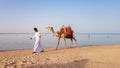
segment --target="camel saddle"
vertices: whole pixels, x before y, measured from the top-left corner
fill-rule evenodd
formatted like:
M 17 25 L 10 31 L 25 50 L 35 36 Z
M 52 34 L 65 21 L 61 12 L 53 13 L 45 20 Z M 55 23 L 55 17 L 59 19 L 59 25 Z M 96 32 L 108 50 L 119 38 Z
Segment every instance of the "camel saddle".
M 65 35 L 69 37 L 73 35 L 73 31 L 71 27 L 69 26 L 64 28 L 63 29 L 62 27 L 58 33 L 61 35 L 62 34 L 67 34 Z

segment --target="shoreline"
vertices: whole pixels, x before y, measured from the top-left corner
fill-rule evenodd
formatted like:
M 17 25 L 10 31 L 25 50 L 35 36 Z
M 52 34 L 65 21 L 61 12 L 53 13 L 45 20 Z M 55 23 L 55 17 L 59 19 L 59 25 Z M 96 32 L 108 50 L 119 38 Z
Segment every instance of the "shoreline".
M 116 45 L 120 45 L 120 44 L 103 44 L 99 45 L 100 44 L 96 45 L 87 45 L 77 46 L 79 47 L 83 47 L 96 46 L 109 46 Z M 12 49 L 0 50 L 0 52 L 5 51 L 10 51 L 23 50 L 32 50 L 34 48 L 22 48 L 24 49 L 20 48 L 22 49 Z M 46 49 L 56 49 L 56 47 L 46 47 L 48 48 L 43 48 Z M 64 46 L 60 47 L 58 48 L 60 49 L 64 49 Z M 77 47 L 75 46 L 71 47 L 73 48 Z M 69 48 L 69 47 L 68 46 L 68 48 Z
M 32 54 L 32 49 L 13 50 L 1 51 L 0 52 L 0 68 L 4 68 L 8 67 L 13 68 L 38 68 L 42 67 L 45 68 L 120 68 L 120 44 L 116 44 L 112 45 L 104 45 L 88 46 L 83 46 L 68 48 L 60 48 L 57 50 L 54 49 L 56 48 L 47 48 L 43 51 L 45 52 L 38 52 L 34 54 Z

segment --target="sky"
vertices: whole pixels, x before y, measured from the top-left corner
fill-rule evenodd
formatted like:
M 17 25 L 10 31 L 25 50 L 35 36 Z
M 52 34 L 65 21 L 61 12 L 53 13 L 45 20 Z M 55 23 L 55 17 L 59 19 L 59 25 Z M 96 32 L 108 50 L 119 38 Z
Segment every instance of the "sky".
M 0 33 L 31 33 L 33 32 L 33 28 L 36 27 L 38 28 L 40 32 L 45 33 L 48 31 L 44 28 L 47 26 L 53 26 L 55 30 L 56 31 L 60 29 L 62 25 L 69 25 L 73 28 L 74 32 L 79 33 L 119 33 L 120 31 L 120 0 L 0 0 Z

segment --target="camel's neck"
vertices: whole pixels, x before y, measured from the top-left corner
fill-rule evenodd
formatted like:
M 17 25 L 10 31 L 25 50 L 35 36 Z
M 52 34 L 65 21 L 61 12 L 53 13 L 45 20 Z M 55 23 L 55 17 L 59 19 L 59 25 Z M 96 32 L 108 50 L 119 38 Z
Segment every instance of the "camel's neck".
M 56 33 L 55 32 L 54 29 L 51 29 L 52 34 Z
M 57 32 L 55 32 L 53 28 L 50 30 L 52 32 L 53 36 L 58 36 Z

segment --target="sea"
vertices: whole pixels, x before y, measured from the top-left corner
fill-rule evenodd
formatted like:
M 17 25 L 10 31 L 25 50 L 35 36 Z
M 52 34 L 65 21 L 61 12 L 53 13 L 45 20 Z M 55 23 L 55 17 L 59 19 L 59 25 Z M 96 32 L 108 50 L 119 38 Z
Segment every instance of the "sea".
M 0 33 L 0 50 L 9 50 L 24 49 L 29 49 L 33 48 L 33 47 L 35 40 L 36 39 L 30 40 L 30 39 L 33 35 L 34 37 L 34 33 Z M 76 33 L 75 36 L 77 40 L 79 46 L 91 46 L 95 45 L 93 46 L 104 45 L 109 45 L 116 44 L 120 44 L 120 33 Z M 58 40 L 58 37 L 56 37 L 49 33 L 41 33 L 41 44 L 43 48 L 55 48 L 57 44 Z M 61 39 L 59 47 L 64 47 L 64 43 L 63 39 Z M 68 39 L 67 39 L 67 45 L 69 48 L 70 44 L 70 40 Z M 75 42 L 72 46 L 76 46 Z

